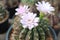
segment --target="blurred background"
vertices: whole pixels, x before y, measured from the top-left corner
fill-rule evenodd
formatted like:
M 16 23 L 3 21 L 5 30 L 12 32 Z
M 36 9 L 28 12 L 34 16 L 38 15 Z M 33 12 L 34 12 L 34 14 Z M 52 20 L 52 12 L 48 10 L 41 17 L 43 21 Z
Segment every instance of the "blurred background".
M 17 9 L 20 2 L 20 0 L 0 0 L 0 40 L 5 40 L 6 34 L 7 31 L 12 24 L 13 23 L 13 19 L 15 15 L 14 15 L 16 11 L 15 12 L 16 7 Z M 54 11 L 55 15 L 49 15 L 48 18 L 50 19 L 50 23 L 56 34 L 58 38 L 58 40 L 60 40 L 60 0 L 46 0 L 44 1 L 48 1 L 53 5 L 51 6 L 55 7 L 55 13 Z M 43 0 L 38 0 L 41 1 Z M 1 10 L 2 10 L 2 11 L 1 12 Z M 4 12 L 4 10 L 5 10 L 5 11 Z

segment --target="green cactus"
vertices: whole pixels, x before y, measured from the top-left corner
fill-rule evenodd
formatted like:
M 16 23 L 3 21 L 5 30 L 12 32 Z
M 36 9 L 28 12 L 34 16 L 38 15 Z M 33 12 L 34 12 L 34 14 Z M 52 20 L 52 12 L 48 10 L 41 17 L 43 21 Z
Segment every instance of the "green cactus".
M 50 26 L 48 23 L 47 20 L 44 19 L 43 18 L 44 15 L 43 14 L 39 14 L 43 16 L 40 16 L 41 19 L 40 18 L 39 25 L 31 30 L 30 30 L 26 28 L 25 30 L 24 28 L 21 26 L 21 24 L 20 24 L 20 20 L 18 16 L 16 16 L 17 18 L 16 17 L 14 22 L 14 26 L 13 27 L 14 32 L 16 32 L 16 33 L 12 33 L 17 36 L 12 36 L 12 37 L 15 37 L 12 40 L 46 40 L 47 39 L 47 37 L 51 37 L 51 32 L 50 32 L 50 29 L 48 28 Z M 29 5 L 31 8 L 32 9 L 32 7 L 34 7 L 35 2 L 37 2 L 35 0 L 21 0 L 21 3 L 26 4 L 26 5 Z M 16 26 L 15 26 L 16 25 Z M 18 27 L 18 28 L 17 28 Z M 17 29 L 16 28 L 17 28 Z
M 51 37 L 51 33 L 48 27 L 49 27 L 49 25 L 46 20 L 43 19 L 40 20 L 39 26 L 32 29 L 32 30 L 29 30 L 29 29 L 24 29 L 24 28 L 22 28 L 22 26 L 19 25 L 20 24 L 19 21 L 17 19 L 15 19 L 14 24 L 15 24 L 13 27 L 15 27 L 13 28 L 15 32 L 16 31 L 16 33 L 12 33 L 15 34 L 16 36 L 14 36 L 14 39 L 16 39 L 16 40 L 45 40 L 47 39 L 46 36 Z M 16 29 L 17 27 L 15 25 L 18 25 L 18 29 Z M 16 23 L 16 24 L 15 23 Z
M 1 21 L 5 18 L 6 12 L 3 6 L 1 4 L 0 7 L 0 21 Z

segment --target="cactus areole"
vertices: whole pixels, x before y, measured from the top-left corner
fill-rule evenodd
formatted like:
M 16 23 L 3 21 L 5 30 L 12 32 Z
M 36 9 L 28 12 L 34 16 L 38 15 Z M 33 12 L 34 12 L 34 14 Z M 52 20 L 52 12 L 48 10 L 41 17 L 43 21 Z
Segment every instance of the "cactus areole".
M 22 5 L 19 5 L 19 8 L 16 9 L 16 12 L 15 15 L 16 15 L 15 19 L 14 19 L 13 28 L 9 36 L 9 39 L 8 40 L 55 40 L 51 31 L 49 28 L 50 26 L 48 22 L 46 19 L 44 19 L 44 15 L 47 15 L 47 14 L 45 14 L 45 13 L 48 13 L 48 12 L 51 13 L 52 11 L 54 11 L 54 8 L 51 6 L 51 4 L 49 4 L 49 2 L 42 1 L 42 3 L 41 2 L 38 2 L 38 4 L 36 3 L 37 1 L 34 0 L 21 0 Z M 40 13 L 39 16 L 37 17 L 37 13 L 34 13 L 33 11 L 31 11 L 31 8 L 33 7 L 32 5 L 35 5 L 36 6 L 36 8 L 39 12 Z M 41 13 L 44 13 L 43 17 L 42 15 L 40 15 Z M 45 7 L 46 7 L 46 10 L 45 10 Z M 46 6 L 47 4 L 48 6 Z M 49 7 L 47 8 L 47 7 Z M 26 4 L 26 5 L 25 4 Z M 32 7 L 31 6 L 32 6 Z M 45 7 L 44 7 L 45 6 Z M 33 10 L 33 9 L 32 9 Z

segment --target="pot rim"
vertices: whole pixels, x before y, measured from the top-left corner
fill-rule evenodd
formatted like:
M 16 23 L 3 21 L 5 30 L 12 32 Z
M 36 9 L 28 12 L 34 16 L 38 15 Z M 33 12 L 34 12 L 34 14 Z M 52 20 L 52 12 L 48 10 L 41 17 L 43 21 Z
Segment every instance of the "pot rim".
M 52 27 L 48 27 L 52 32 L 54 40 L 57 40 L 57 37 L 55 32 L 53 28 L 52 30 Z M 8 40 L 8 36 L 10 32 L 13 27 L 11 26 L 8 30 L 6 34 L 6 40 Z

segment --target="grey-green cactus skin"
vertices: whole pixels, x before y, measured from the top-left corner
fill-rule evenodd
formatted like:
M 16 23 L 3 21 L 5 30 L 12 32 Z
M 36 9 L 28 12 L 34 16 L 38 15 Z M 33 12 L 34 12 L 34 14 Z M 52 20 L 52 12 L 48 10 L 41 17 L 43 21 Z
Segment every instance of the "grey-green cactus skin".
M 16 20 L 15 19 L 16 24 L 15 25 L 17 24 L 17 26 L 15 27 L 14 25 L 14 27 L 14 31 L 16 31 L 15 35 L 17 36 L 14 36 L 14 39 L 17 40 L 46 40 L 46 36 L 49 36 L 47 37 L 51 36 L 51 33 L 48 27 L 49 27 L 49 25 L 46 20 L 42 19 L 41 21 L 40 19 L 39 25 L 31 30 L 27 29 L 28 28 L 25 29 L 21 26 L 20 26 L 21 24 Z M 17 27 L 18 26 L 19 26 L 18 29 Z M 16 30 L 15 28 L 16 28 L 17 28 Z M 20 24 L 20 25 L 19 25 L 19 24 Z
M 48 36 L 51 36 L 50 30 L 47 28 L 50 27 L 50 26 L 46 20 L 41 20 L 40 18 L 40 27 L 42 27 L 45 32 Z

